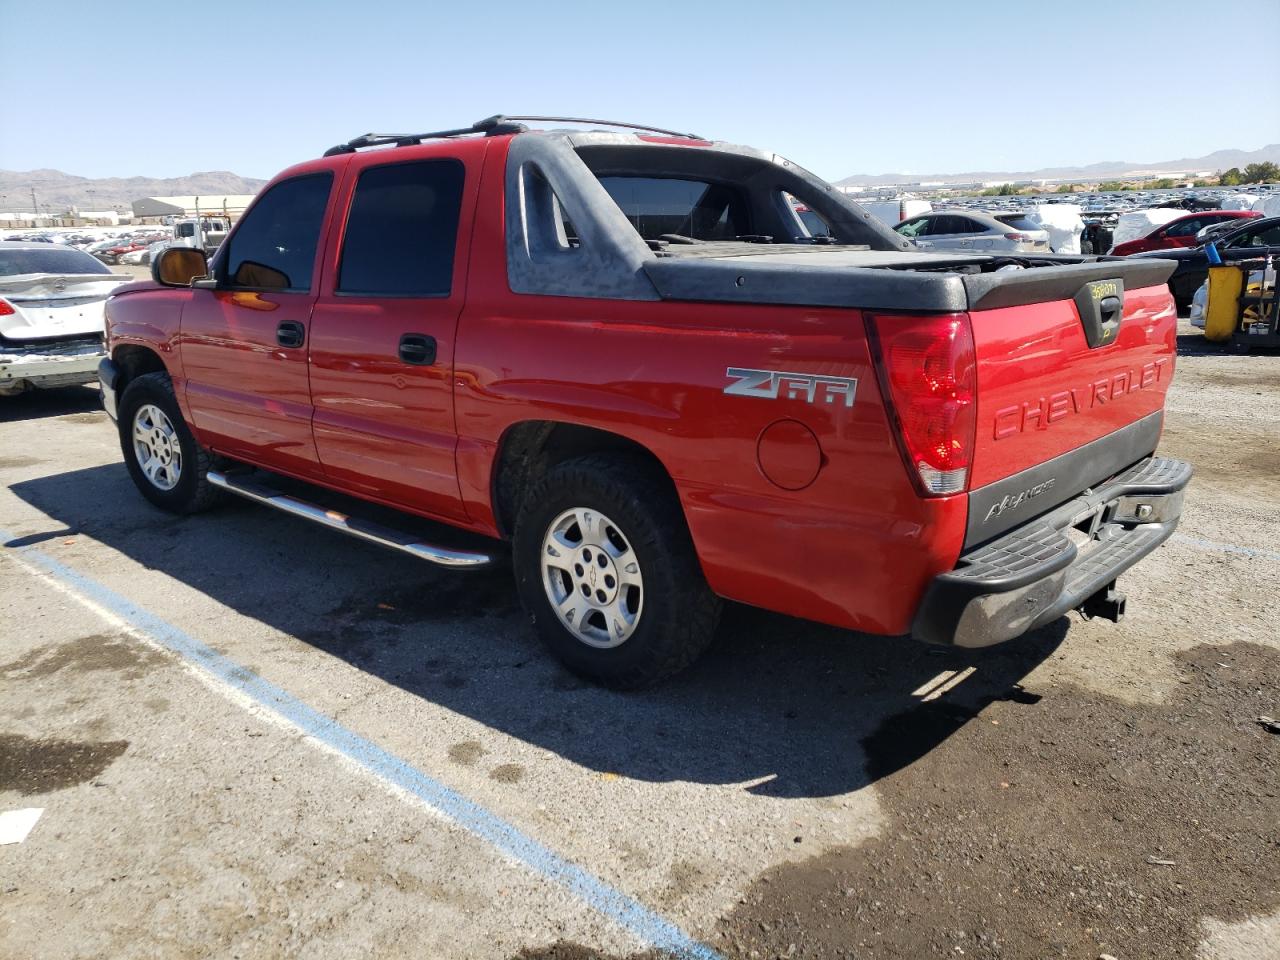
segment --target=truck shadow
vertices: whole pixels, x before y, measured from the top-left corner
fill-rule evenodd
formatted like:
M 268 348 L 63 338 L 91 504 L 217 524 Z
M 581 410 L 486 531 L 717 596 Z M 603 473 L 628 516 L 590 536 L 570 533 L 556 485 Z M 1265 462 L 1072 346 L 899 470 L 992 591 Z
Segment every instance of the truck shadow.
M 517 606 L 509 568 L 470 573 L 447 572 L 246 503 L 232 502 L 199 517 L 174 517 L 155 510 L 139 496 L 120 463 L 19 482 L 11 491 L 63 527 L 100 542 L 146 568 L 157 570 L 224 605 L 419 697 L 591 769 L 645 781 L 741 784 L 756 794 L 783 797 L 825 797 L 850 792 L 893 773 L 934 749 L 993 700 L 1011 700 L 1032 711 L 1039 696 L 1020 687 L 1020 681 L 1059 646 L 1067 630 L 1064 619 L 1015 643 L 986 652 L 932 650 L 909 641 L 860 635 L 730 605 L 711 651 L 688 672 L 651 691 L 623 694 L 597 688 L 565 672 L 545 653 Z M 227 626 L 210 622 L 199 638 L 217 647 Z M 11 545 L 39 541 L 42 530 L 23 530 Z M 972 667 L 961 683 L 932 699 L 928 695 Z M 277 676 L 246 659 L 246 667 Z
M 14 422 L 75 414 L 97 414 L 103 412 L 96 386 L 73 386 L 58 389 L 34 390 L 7 397 L 0 397 L 0 423 Z

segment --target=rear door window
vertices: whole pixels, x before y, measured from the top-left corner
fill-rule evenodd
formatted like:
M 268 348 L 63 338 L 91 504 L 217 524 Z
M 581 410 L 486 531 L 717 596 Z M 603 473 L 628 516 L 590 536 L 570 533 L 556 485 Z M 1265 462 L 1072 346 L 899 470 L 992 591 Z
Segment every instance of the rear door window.
M 464 165 L 453 158 L 373 166 L 361 172 L 355 189 L 343 241 L 337 288 L 339 294 L 409 297 L 446 297 L 450 296 L 465 173 Z
M 731 240 L 751 233 L 749 207 L 743 191 L 736 186 L 689 179 L 659 178 L 624 176 L 602 176 L 599 181 L 645 240 L 657 240 L 667 233 L 701 240 Z
M 247 213 L 228 243 L 224 280 L 227 285 L 240 288 L 303 292 L 310 291 L 318 242 L 333 178 L 331 173 L 325 172 L 295 178 L 278 183 L 261 196 Z
M 930 225 L 930 219 L 923 217 L 918 217 L 906 221 L 900 224 L 895 228 L 897 232 L 903 236 L 911 238 L 923 236 L 926 234 Z
M 1165 232 L 1165 236 L 1172 237 L 1192 236 L 1202 228 L 1205 224 L 1200 218 L 1190 218 L 1171 225 Z
M 952 215 L 939 215 L 931 218 L 927 236 L 948 236 L 961 234 L 966 232 L 963 225 L 966 221 L 962 218 Z

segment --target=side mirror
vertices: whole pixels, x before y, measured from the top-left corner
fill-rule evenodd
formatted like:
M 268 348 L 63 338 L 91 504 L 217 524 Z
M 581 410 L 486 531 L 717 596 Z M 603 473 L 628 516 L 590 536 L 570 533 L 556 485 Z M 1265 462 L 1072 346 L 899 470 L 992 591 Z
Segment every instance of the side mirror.
M 152 260 L 152 278 L 156 283 L 166 286 L 183 287 L 190 286 L 193 281 L 208 276 L 208 261 L 206 253 L 202 250 L 184 247 L 168 247 Z

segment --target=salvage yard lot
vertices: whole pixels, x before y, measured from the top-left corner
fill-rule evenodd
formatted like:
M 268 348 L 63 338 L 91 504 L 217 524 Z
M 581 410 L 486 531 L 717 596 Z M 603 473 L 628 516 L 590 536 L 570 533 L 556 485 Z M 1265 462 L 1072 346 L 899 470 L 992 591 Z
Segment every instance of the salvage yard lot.
M 1280 714 L 1280 357 L 1223 355 L 1184 325 L 1161 451 L 1196 465 L 1180 533 L 1121 582 L 1131 601 L 1124 623 L 1062 621 L 992 652 L 937 651 L 732 608 L 709 655 L 671 683 L 639 694 L 617 694 L 580 683 L 541 651 L 518 609 L 508 570 L 450 574 L 239 501 L 189 519 L 160 514 L 138 495 L 123 468 L 114 429 L 88 388 L 19 397 L 0 405 L 0 810 L 44 808 L 25 842 L 0 847 L 0 957 L 629 957 L 662 945 L 697 957 L 975 957 L 1262 958 L 1280 954 L 1280 738 L 1255 720 Z

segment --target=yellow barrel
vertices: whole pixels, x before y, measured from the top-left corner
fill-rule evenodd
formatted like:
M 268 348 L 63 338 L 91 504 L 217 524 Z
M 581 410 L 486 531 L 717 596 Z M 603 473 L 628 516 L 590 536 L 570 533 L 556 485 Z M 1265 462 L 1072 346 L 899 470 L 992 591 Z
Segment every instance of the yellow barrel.
M 1208 290 L 1205 311 L 1205 338 L 1214 341 L 1228 341 L 1235 330 L 1239 317 L 1239 301 L 1244 285 L 1244 272 L 1240 267 L 1223 265 L 1210 267 L 1208 273 Z

